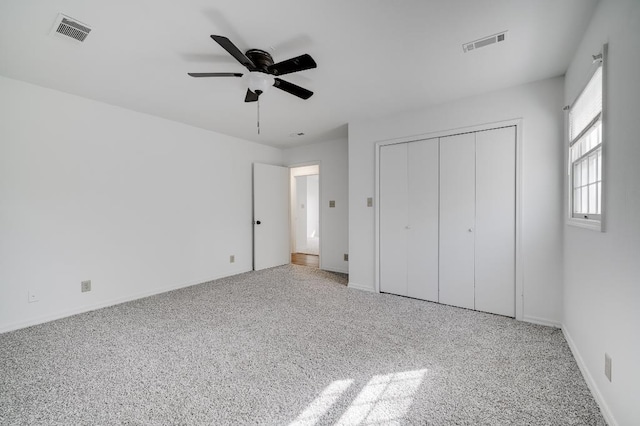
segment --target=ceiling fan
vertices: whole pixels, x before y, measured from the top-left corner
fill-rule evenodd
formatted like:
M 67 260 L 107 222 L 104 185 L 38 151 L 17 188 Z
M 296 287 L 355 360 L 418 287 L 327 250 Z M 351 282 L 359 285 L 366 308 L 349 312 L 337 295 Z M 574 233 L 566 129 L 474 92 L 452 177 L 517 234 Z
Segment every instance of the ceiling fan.
M 304 54 L 275 64 L 269 52 L 258 49 L 251 49 L 243 53 L 226 37 L 212 34 L 211 38 L 215 41 L 239 62 L 249 70 L 248 87 L 244 102 L 256 102 L 262 93 L 272 86 L 305 100 L 312 96 L 313 92 L 279 78 L 279 76 L 309 69 L 316 68 L 317 64 L 310 55 Z M 187 73 L 192 77 L 242 77 L 243 73 L 223 72 L 216 72 L 212 73 Z

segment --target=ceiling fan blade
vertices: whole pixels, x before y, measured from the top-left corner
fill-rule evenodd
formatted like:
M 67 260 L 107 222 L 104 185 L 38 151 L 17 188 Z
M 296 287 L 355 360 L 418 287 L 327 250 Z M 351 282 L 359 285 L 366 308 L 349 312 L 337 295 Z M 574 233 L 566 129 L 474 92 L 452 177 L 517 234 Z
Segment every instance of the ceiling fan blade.
M 293 58 L 268 66 L 267 69 L 268 72 L 274 75 L 284 75 L 290 73 L 301 71 L 309 69 L 316 68 L 317 64 L 309 54 L 305 54 L 300 56 Z
M 313 92 L 296 85 L 283 80 L 278 78 L 275 78 L 274 86 L 280 89 L 293 95 L 306 100 L 312 96 Z
M 254 102 L 258 101 L 258 95 L 250 90 L 251 89 L 247 89 L 246 97 L 245 98 L 245 102 Z
M 228 73 L 215 72 L 211 73 L 188 73 L 189 76 L 194 77 L 241 77 L 244 75 L 241 73 Z
M 255 64 L 243 53 L 227 38 L 223 36 L 215 35 L 211 35 L 211 38 L 215 41 L 229 53 L 239 62 L 251 71 L 255 70 L 256 68 Z

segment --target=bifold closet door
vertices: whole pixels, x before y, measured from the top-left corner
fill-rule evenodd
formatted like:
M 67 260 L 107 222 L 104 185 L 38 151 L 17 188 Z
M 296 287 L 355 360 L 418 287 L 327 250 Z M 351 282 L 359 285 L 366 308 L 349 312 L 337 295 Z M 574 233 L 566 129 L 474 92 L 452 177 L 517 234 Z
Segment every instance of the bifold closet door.
M 407 295 L 411 297 L 438 302 L 438 193 L 439 189 L 438 156 L 438 138 L 408 143 L 407 151 L 408 175 L 408 194 L 407 265 L 407 280 L 408 286 Z
M 439 302 L 455 306 L 474 309 L 474 255 L 475 209 L 475 134 L 470 133 L 440 138 L 440 215 L 439 274 Z
M 379 223 L 380 247 L 380 276 L 380 291 L 390 293 L 407 296 L 407 240 L 408 204 L 407 147 L 406 143 L 392 145 L 388 145 L 380 147 L 379 183 L 380 195 L 379 206 L 380 218 Z
M 516 177 L 515 126 L 476 133 L 476 206 L 475 210 L 476 220 L 475 245 L 475 309 L 507 316 L 515 317 L 515 181 Z

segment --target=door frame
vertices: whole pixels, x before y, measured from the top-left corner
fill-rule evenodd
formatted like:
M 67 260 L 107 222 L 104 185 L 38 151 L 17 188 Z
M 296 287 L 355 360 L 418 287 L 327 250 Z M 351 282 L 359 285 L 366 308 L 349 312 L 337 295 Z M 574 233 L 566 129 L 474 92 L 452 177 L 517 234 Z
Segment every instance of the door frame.
M 375 158 L 374 167 L 375 171 L 374 182 L 374 194 L 375 200 L 380 200 L 380 162 L 381 146 L 390 145 L 444 137 L 467 133 L 471 133 L 490 130 L 498 128 L 512 126 L 516 126 L 516 179 L 515 186 L 516 190 L 515 215 L 515 296 L 515 319 L 522 321 L 524 313 L 524 291 L 522 247 L 522 166 L 523 160 L 522 151 L 523 118 L 515 118 L 507 120 L 426 133 L 422 134 L 390 139 L 375 142 L 374 150 Z M 380 202 L 374 202 L 374 272 L 375 292 L 380 293 Z
M 284 166 L 289 168 L 289 229 L 292 230 L 293 218 L 291 213 L 292 189 L 292 182 L 291 169 L 309 166 L 318 166 L 318 176 L 319 184 L 318 182 L 319 200 L 319 238 L 318 257 L 319 263 L 318 268 L 323 270 L 322 255 L 322 251 L 324 235 L 323 233 L 324 225 L 323 202 L 323 193 L 322 186 L 323 188 L 322 167 L 321 160 L 317 160 L 315 161 L 311 161 L 291 164 L 286 166 Z M 290 251 L 294 247 L 291 243 L 294 237 L 294 236 L 290 231 Z

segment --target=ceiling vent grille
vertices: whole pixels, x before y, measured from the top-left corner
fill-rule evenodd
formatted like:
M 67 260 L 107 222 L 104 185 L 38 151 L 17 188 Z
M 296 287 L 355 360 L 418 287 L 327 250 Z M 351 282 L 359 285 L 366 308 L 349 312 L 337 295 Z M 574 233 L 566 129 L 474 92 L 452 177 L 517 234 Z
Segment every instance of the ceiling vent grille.
M 53 26 L 51 34 L 57 37 L 68 39 L 70 38 L 79 42 L 83 42 L 92 30 L 87 25 L 65 15 L 59 14 Z
M 493 44 L 505 41 L 506 37 L 507 31 L 506 31 L 496 34 L 477 40 L 463 44 L 463 50 L 465 53 Z

